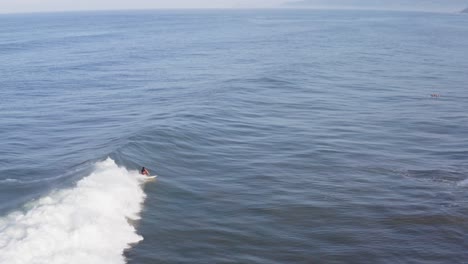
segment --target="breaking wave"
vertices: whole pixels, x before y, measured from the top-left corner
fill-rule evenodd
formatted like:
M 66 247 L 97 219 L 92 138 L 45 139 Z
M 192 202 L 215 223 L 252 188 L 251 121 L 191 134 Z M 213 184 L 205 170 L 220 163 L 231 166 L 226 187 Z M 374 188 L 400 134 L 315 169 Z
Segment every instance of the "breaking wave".
M 80 180 L 74 188 L 55 191 L 26 205 L 22 211 L 15 211 L 4 217 L 0 218 L 0 263 L 19 264 L 60 264 L 65 263 L 75 264 L 113 263 L 111 264 L 126 263 L 122 252 L 131 245 L 144 239 L 137 233 L 130 221 L 138 219 L 145 196 L 142 187 L 143 177 L 136 171 L 130 171 L 118 166 L 111 158 L 104 161 L 96 163 L 93 172 L 88 176 Z

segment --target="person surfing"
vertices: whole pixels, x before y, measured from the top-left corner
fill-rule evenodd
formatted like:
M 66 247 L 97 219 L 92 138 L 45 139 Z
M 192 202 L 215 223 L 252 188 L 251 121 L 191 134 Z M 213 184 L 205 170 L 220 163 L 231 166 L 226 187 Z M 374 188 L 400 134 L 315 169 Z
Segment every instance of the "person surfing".
M 148 170 L 144 167 L 143 166 L 140 172 L 143 176 L 144 175 L 149 176 L 150 174 Z

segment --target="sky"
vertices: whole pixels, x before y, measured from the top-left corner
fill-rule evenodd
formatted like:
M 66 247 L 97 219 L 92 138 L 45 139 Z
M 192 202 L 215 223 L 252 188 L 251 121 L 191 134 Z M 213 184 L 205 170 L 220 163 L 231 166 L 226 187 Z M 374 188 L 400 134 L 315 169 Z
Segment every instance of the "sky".
M 100 10 L 143 9 L 176 8 L 268 8 L 279 7 L 289 0 L 0 0 L 0 13 L 29 12 L 56 11 L 89 10 Z
M 279 7 L 302 8 L 325 8 L 380 9 L 414 10 L 431 11 L 440 11 L 444 12 L 459 11 L 468 6 L 468 0 L 0 0 L 0 13 L 37 12 L 69 11 L 90 10 L 154 9 L 165 8 L 272 8 Z

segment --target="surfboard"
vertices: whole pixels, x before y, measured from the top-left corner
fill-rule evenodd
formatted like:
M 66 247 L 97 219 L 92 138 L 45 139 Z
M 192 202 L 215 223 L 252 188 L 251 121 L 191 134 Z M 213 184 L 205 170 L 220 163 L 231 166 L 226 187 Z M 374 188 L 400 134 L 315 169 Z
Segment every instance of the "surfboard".
M 156 179 L 157 175 L 153 176 L 147 176 L 145 179 L 145 181 L 152 181 Z

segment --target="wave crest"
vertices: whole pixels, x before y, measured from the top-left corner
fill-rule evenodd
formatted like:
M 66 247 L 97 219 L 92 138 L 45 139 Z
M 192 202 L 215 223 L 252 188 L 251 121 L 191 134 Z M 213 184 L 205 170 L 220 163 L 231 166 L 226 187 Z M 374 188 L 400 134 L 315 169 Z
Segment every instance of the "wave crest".
M 130 244 L 139 242 L 143 239 L 128 221 L 138 219 L 145 196 L 141 186 L 144 178 L 135 171 L 129 171 L 124 168 L 118 167 L 111 158 L 104 161 L 96 163 L 94 171 L 88 176 L 79 181 L 74 188 L 56 191 L 28 204 L 23 211 L 16 211 L 0 219 L 0 263 L 21 264 L 27 264 L 98 263 L 125 263 L 123 252 Z

